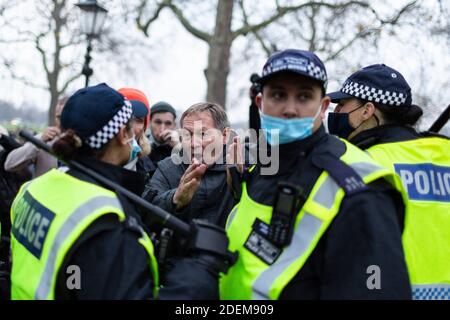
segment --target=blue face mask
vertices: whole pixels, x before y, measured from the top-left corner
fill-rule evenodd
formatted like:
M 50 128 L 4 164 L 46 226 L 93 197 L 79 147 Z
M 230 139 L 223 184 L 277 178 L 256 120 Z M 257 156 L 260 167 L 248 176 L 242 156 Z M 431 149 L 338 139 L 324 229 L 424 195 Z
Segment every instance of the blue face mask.
M 131 150 L 129 159 L 127 163 L 129 163 L 137 159 L 139 153 L 142 152 L 142 148 L 139 145 L 134 136 L 133 138 L 128 141 Z
M 274 117 L 261 113 L 261 129 L 263 129 L 265 137 L 268 143 L 273 146 L 279 144 L 285 144 L 304 139 L 312 135 L 312 132 L 315 120 L 320 113 L 321 107 L 320 106 L 315 116 L 311 117 L 288 119 Z

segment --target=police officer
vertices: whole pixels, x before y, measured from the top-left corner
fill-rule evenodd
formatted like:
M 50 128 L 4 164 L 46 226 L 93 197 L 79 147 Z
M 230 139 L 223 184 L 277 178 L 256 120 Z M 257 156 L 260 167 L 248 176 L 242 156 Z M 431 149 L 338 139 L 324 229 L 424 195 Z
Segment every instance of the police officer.
M 321 122 L 330 101 L 325 95 L 327 77 L 324 65 L 316 55 L 307 51 L 290 49 L 273 54 L 264 65 L 261 79 L 262 93 L 255 99 L 261 111 L 261 127 L 274 155 L 278 147 L 279 159 L 271 159 L 279 162 L 279 171 L 271 175 L 265 169 L 272 164 L 258 164 L 243 173 L 242 186 L 236 193 L 240 193 L 240 201 L 229 215 L 226 228 L 230 241 L 229 249 L 240 253 L 236 263 L 221 280 L 220 289 L 222 299 L 408 299 L 411 294 L 401 242 L 401 222 L 403 207 L 401 196 L 394 184 L 389 183 L 397 178 L 392 173 L 376 164 L 370 157 L 352 145 L 327 134 Z
M 209 299 L 218 297 L 218 277 L 220 261 L 204 252 L 185 259 L 168 274 L 164 289 L 159 290 L 158 269 L 152 242 L 142 223 L 137 207 L 126 198 L 102 185 L 82 172 L 72 169 L 66 171 L 54 169 L 22 187 L 13 204 L 12 211 L 12 299 L 147 299 L 151 298 L 172 299 Z M 55 152 L 66 158 L 73 158 L 138 195 L 142 193 L 144 183 L 142 176 L 121 167 L 136 157 L 136 145 L 131 122 L 132 111 L 131 104 L 121 94 L 104 84 L 79 90 L 69 99 L 61 117 L 61 123 L 65 132 L 52 146 Z
M 443 136 L 419 133 L 412 127 L 422 114 L 421 108 L 412 104 L 411 89 L 400 72 L 383 64 L 376 64 L 364 68 L 351 75 L 344 83 L 340 91 L 329 94 L 332 102 L 337 103 L 335 112 L 329 114 L 328 125 L 330 133 L 335 134 L 350 141 L 366 151 L 380 164 L 399 175 L 408 194 L 408 211 L 403 238 L 403 243 L 414 299 L 450 299 L 450 152 L 450 140 Z

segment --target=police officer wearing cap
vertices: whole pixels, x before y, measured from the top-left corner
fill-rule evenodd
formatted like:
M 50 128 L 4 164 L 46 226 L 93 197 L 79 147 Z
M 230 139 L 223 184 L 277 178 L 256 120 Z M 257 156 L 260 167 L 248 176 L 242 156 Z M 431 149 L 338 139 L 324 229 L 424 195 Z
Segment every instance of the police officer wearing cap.
M 273 54 L 264 65 L 261 79 L 262 93 L 255 99 L 261 111 L 261 126 L 273 155 L 278 147 L 279 158 L 271 161 L 279 161 L 279 171 L 273 174 L 265 170 L 270 165 L 258 164 L 243 172 L 241 188 L 233 191 L 240 194 L 239 202 L 229 215 L 226 228 L 230 241 L 229 249 L 239 251 L 239 257 L 236 263 L 221 280 L 220 291 L 222 299 L 409 299 L 411 294 L 401 241 L 401 217 L 403 213 L 402 195 L 395 184 L 396 177 L 388 170 L 378 165 L 366 154 L 352 145 L 327 134 L 321 123 L 330 101 L 325 95 L 327 77 L 325 68 L 321 60 L 312 52 L 290 49 Z M 236 144 L 230 147 L 230 158 L 235 157 L 231 153 Z
M 14 201 L 11 212 L 12 218 L 12 290 L 12 299 L 148 299 L 152 298 L 171 299 L 207 299 L 217 297 L 218 293 L 216 262 L 200 254 L 186 258 L 167 275 L 164 288 L 159 290 L 158 267 L 155 257 L 153 244 L 143 224 L 137 207 L 126 198 L 109 189 L 77 169 L 61 170 L 54 169 L 29 183 L 24 184 Z M 121 94 L 104 84 L 78 90 L 69 100 L 61 116 L 61 123 L 64 133 L 53 145 L 54 151 L 64 157 L 74 159 L 140 196 L 144 186 L 141 175 L 121 167 L 136 156 L 133 151 L 135 143 L 131 122 L 132 112 L 131 104 Z
M 335 112 L 328 115 L 328 124 L 329 132 L 346 139 L 365 150 L 379 163 L 386 168 L 398 174 L 408 194 L 407 211 L 403 236 L 403 243 L 414 299 L 450 299 L 450 152 L 450 141 L 447 137 L 425 133 L 419 133 L 412 127 L 422 114 L 421 108 L 412 104 L 411 89 L 402 75 L 396 70 L 383 64 L 376 64 L 358 70 L 345 81 L 340 91 L 329 94 L 332 102 L 337 103 Z

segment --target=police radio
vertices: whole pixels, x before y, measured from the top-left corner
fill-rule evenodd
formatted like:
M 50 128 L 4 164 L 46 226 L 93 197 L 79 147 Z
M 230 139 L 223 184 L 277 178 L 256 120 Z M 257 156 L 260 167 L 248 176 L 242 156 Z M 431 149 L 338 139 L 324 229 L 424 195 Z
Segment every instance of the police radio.
M 271 222 L 270 221 L 268 237 L 270 241 L 275 245 L 281 248 L 290 244 L 293 235 L 296 217 L 300 209 L 306 200 L 303 193 L 303 189 L 296 185 L 286 182 L 280 182 L 278 186 L 275 201 L 273 207 Z

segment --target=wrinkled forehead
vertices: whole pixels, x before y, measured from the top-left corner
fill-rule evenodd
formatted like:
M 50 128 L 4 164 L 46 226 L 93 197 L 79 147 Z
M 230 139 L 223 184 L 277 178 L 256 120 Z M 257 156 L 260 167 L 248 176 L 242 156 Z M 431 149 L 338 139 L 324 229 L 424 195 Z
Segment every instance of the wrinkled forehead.
M 183 120 L 182 127 L 188 130 L 193 132 L 195 128 L 195 130 L 200 130 L 204 131 L 210 129 L 214 129 L 216 128 L 215 123 L 210 112 L 206 111 L 204 112 L 193 113 L 185 116 Z

